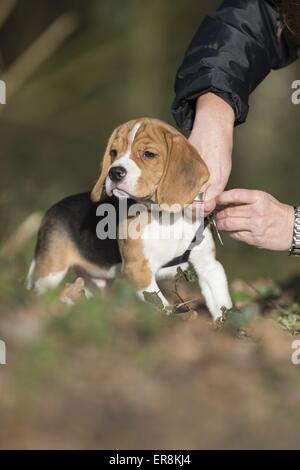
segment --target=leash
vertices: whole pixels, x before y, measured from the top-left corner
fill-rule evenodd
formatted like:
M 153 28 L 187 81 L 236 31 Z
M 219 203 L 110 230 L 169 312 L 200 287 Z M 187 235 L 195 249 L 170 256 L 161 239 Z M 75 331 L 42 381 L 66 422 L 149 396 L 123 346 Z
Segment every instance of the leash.
M 224 246 L 223 241 L 220 234 L 216 224 L 216 220 L 215 219 L 217 211 L 215 210 L 210 214 L 204 218 L 204 224 L 199 226 L 192 241 L 187 249 L 183 254 L 178 256 L 174 258 L 168 263 L 162 266 L 162 268 L 172 267 L 183 263 L 188 261 L 192 248 L 197 245 L 200 245 L 205 237 L 203 233 L 207 226 L 211 225 L 213 230 L 214 238 L 217 238 L 222 247 Z M 198 193 L 193 201 L 203 203 L 203 193 Z

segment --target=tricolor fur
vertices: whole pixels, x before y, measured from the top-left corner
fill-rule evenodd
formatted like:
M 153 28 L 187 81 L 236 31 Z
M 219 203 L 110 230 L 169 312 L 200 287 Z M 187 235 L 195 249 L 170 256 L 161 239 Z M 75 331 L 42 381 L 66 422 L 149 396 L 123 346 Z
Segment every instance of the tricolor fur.
M 157 292 L 164 304 L 168 305 L 167 300 L 160 291 L 156 281 L 160 278 L 174 276 L 178 267 L 164 268 L 166 264 L 186 251 L 194 237 L 197 226 L 193 220 L 183 219 L 177 214 L 176 221 L 172 223 L 172 231 L 181 230 L 180 236 L 169 239 L 159 238 L 161 233 L 160 219 L 150 217 L 137 220 L 143 226 L 139 238 L 115 239 L 99 240 L 96 235 L 96 209 L 100 204 L 111 202 L 118 212 L 118 198 L 128 198 L 128 202 L 141 201 L 158 204 L 162 207 L 176 204 L 181 207 L 192 202 L 209 176 L 207 167 L 194 147 L 175 129 L 159 120 L 143 118 L 120 125 L 110 137 L 103 159 L 100 175 L 91 193 L 85 193 L 69 197 L 53 206 L 46 214 L 39 233 L 35 256 L 28 275 L 28 287 L 33 287 L 40 293 L 59 284 L 65 276 L 70 267 L 74 267 L 91 282 L 103 286 L 109 280 L 121 273 L 135 282 L 139 296 L 143 297 L 143 292 Z M 201 244 L 195 245 L 190 253 L 189 260 L 196 270 L 200 286 L 208 308 L 215 320 L 220 316 L 222 307 L 230 308 L 232 306 L 225 273 L 222 266 L 215 258 L 214 242 L 209 229 L 205 229 L 205 237 Z M 128 224 L 133 218 L 123 219 L 122 224 Z

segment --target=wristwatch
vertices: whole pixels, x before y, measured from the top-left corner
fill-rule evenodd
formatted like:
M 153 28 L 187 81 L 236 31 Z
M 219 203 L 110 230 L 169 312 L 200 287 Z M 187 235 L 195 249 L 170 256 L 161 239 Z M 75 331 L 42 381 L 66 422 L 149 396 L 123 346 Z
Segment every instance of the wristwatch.
M 289 251 L 289 255 L 292 256 L 300 256 L 300 206 L 294 208 L 295 212 L 294 225 L 293 234 L 293 238 L 291 247 Z

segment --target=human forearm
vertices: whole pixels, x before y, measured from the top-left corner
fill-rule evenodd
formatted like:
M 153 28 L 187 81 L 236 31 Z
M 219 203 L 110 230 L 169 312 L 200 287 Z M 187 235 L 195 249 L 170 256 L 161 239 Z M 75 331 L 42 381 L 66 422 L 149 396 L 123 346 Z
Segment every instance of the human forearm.
M 207 165 L 210 172 L 210 177 L 208 183 L 202 188 L 205 193 L 205 212 L 207 213 L 214 209 L 215 205 L 215 199 L 224 189 L 227 183 L 231 169 L 231 159 L 233 139 L 234 117 L 233 109 L 222 99 L 213 93 L 208 93 L 198 98 L 196 108 L 196 113 L 193 128 L 189 140 L 199 153 Z

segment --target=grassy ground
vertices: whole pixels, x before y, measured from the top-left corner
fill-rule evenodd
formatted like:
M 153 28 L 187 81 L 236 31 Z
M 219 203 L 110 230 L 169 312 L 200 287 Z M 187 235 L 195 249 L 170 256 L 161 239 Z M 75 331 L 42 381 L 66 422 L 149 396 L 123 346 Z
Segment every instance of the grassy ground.
M 278 286 L 266 279 L 249 284 L 239 280 L 232 281 L 232 293 L 239 309 L 225 313 L 223 323 L 213 325 L 200 299 L 189 305 L 190 311 L 165 317 L 154 305 L 138 302 L 131 284 L 121 280 L 89 300 L 80 298 L 74 307 L 68 308 L 59 301 L 60 291 L 38 299 L 24 290 L 22 282 L 24 259 L 20 254 L 16 259 L 3 261 L 4 268 L 0 285 L 1 293 L 0 338 L 6 341 L 8 364 L 0 366 L 0 448 L 7 448 L 282 448 L 297 448 L 299 444 L 300 396 L 300 367 L 291 363 L 292 343 L 297 337 L 300 307 L 295 301 L 294 285 Z M 185 300 L 200 297 L 193 275 L 187 280 L 181 275 L 177 282 L 164 285 L 165 290 L 175 302 L 178 294 Z

